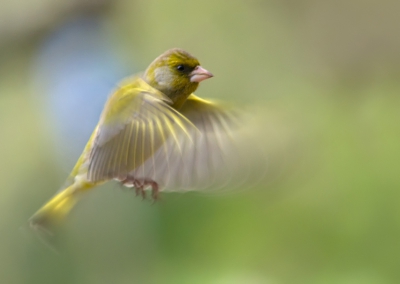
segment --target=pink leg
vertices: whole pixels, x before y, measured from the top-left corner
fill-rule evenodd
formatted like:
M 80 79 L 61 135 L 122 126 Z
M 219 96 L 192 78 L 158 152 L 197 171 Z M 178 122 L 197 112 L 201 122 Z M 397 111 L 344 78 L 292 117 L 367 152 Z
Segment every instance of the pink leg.
M 144 186 L 146 185 L 139 183 L 139 181 L 138 180 L 134 180 L 133 182 L 135 189 L 136 196 L 141 195 L 143 200 L 146 199 L 146 193 L 144 189 Z
M 157 183 L 153 181 L 151 181 L 151 184 L 150 182 L 152 189 L 152 197 L 154 202 L 158 200 L 159 198 L 159 187 Z
M 132 187 L 132 184 L 135 189 L 135 192 L 137 196 L 140 194 L 144 200 L 146 198 L 146 194 L 145 189 L 147 186 L 151 186 L 152 190 L 152 191 L 151 195 L 153 200 L 155 201 L 159 199 L 159 187 L 157 183 L 155 181 L 151 180 L 139 180 L 129 176 L 126 179 L 121 181 L 121 184 L 126 186 L 128 187 Z

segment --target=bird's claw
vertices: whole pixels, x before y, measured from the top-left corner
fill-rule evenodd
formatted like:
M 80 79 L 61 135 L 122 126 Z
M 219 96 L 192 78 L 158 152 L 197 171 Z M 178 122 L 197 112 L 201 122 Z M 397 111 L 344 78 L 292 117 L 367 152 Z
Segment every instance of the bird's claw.
M 128 187 L 132 187 L 132 185 L 135 189 L 136 196 L 137 196 L 141 195 L 143 200 L 146 199 L 146 194 L 145 190 L 147 187 L 151 187 L 152 193 L 151 191 L 151 196 L 154 202 L 158 200 L 159 198 L 159 187 L 158 185 L 155 181 L 151 180 L 139 180 L 134 178 L 128 177 L 126 179 L 121 181 L 121 184 Z

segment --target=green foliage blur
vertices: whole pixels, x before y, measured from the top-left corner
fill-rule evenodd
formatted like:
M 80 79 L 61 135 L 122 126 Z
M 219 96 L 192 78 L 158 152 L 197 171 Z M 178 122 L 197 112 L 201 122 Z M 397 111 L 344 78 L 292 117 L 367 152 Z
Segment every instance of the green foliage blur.
M 34 1 L 5 1 L 0 3 L 0 163 L 0 283 L 203 283 L 217 284 L 228 283 L 363 283 L 367 284 L 400 283 L 400 173 L 400 34 L 399 1 L 380 1 L 342 0 L 318 1 L 314 0 L 186 1 L 132 1 L 128 0 L 110 1 L 57 1 L 38 0 Z M 36 93 L 32 83 L 32 65 L 40 45 L 49 33 L 71 17 L 94 14 L 99 15 L 127 65 L 135 64 L 142 70 L 157 56 L 169 48 L 180 47 L 194 54 L 216 77 L 202 84 L 196 95 L 262 106 L 264 110 L 266 135 L 270 135 L 271 159 L 269 172 L 263 182 L 248 191 L 216 196 L 197 193 L 164 193 L 156 204 L 145 201 L 113 182 L 87 194 L 71 214 L 57 239 L 56 251 L 40 241 L 27 227 L 27 219 L 60 188 L 79 153 L 68 162 L 60 158 L 51 123 L 52 118 L 45 114 L 43 105 L 46 95 Z M 74 136 L 63 137 L 66 143 Z

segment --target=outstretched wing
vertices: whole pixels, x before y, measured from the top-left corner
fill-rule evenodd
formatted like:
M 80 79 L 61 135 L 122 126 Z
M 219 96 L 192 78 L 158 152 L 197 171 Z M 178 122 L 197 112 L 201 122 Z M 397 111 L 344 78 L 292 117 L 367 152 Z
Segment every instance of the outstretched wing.
M 150 86 L 140 78 L 136 78 L 116 91 L 110 98 L 102 115 L 90 150 L 88 168 L 88 180 L 92 182 L 104 181 L 110 179 L 117 179 L 124 180 L 129 173 L 139 168 L 147 161 L 154 161 L 154 153 L 168 151 L 167 147 L 163 146 L 167 140 L 177 144 L 180 139 L 185 139 L 189 145 L 192 138 L 191 133 L 197 131 L 191 122 L 168 104 L 168 98 Z M 149 170 L 151 175 L 156 175 L 154 162 Z
M 252 146 L 254 141 L 250 141 L 241 120 L 242 118 L 238 111 L 220 104 L 201 99 L 192 94 L 179 111 L 196 127 L 186 128 L 185 135 L 179 135 L 175 138 L 169 137 L 153 156 L 139 167 L 134 169 L 129 175 L 145 180 L 152 180 L 158 183 L 161 189 L 170 191 L 201 190 L 231 189 L 241 187 L 243 183 L 260 175 L 254 167 L 255 155 L 261 154 Z M 252 147 L 249 152 L 245 147 Z M 265 163 L 260 166 L 265 168 Z

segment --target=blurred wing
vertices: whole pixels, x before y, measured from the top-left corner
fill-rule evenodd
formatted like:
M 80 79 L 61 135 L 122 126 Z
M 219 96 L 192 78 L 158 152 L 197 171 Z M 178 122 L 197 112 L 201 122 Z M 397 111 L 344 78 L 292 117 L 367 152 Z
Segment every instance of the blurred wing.
M 163 145 L 168 139 L 172 144 L 178 143 L 178 139 L 185 139 L 190 145 L 191 137 L 190 133 L 197 131 L 192 123 L 169 105 L 169 99 L 137 77 L 134 81 L 118 89 L 109 100 L 101 117 L 89 155 L 88 180 L 92 182 L 102 181 L 115 178 L 121 180 L 126 179 L 129 173 L 143 165 L 147 159 L 151 164 L 149 175 L 155 175 L 154 153 L 169 150 Z
M 207 190 L 226 189 L 230 190 L 234 187 L 240 187 L 251 178 L 255 172 L 252 167 L 254 158 L 250 153 L 258 154 L 254 147 L 249 152 L 246 147 L 251 146 L 253 141 L 246 141 L 248 137 L 243 130 L 245 125 L 241 123 L 241 116 L 238 111 L 232 109 L 213 102 L 201 99 L 192 94 L 179 111 L 196 127 L 187 130 L 192 140 L 180 135 L 177 140 L 169 138 L 163 145 L 164 149 L 159 149 L 153 157 L 153 161 L 148 161 L 138 168 L 134 170 L 131 174 L 141 179 L 150 179 L 156 181 L 162 189 L 169 191 L 196 190 Z M 151 168 L 156 165 L 154 175 L 151 174 Z

